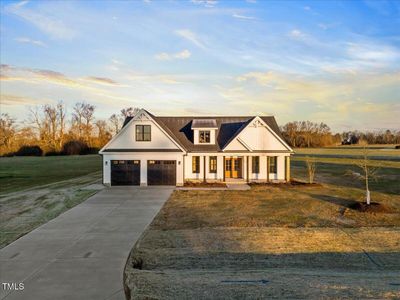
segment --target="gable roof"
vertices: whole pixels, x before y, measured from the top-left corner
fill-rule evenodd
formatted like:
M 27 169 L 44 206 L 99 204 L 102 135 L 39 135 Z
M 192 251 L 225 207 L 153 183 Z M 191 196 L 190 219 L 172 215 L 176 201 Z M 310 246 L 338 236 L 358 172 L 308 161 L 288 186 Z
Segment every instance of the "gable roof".
M 219 152 L 235 138 L 255 117 L 251 116 L 193 116 L 173 117 L 155 116 L 146 111 L 171 137 L 188 152 Z M 204 123 L 207 119 L 211 122 L 215 121 L 216 125 L 216 143 L 211 145 L 201 144 L 194 144 L 193 139 L 193 135 L 192 124 L 194 120 L 202 120 Z M 261 118 L 274 132 L 278 137 L 284 140 L 274 117 L 272 116 L 262 116 Z M 128 116 L 124 123 L 124 127 L 133 118 Z

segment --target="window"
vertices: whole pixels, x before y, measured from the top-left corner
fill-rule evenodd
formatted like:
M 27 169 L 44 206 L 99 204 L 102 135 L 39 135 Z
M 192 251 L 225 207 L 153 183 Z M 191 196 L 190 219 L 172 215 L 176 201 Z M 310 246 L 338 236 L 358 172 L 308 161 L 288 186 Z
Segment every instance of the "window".
M 192 159 L 192 173 L 200 173 L 200 157 L 198 156 L 193 156 Z
M 136 141 L 151 141 L 151 126 L 149 125 L 136 125 Z
M 211 156 L 209 159 L 209 172 L 212 173 L 217 173 L 217 157 L 215 156 Z
M 210 143 L 210 131 L 199 131 L 199 143 Z
M 227 159 L 226 161 L 225 159 L 225 171 L 231 171 L 231 167 L 232 167 L 231 163 L 231 159 Z
M 277 173 L 277 157 L 275 156 L 273 157 L 269 157 L 269 173 Z
M 253 156 L 252 159 L 252 173 L 259 173 L 260 168 L 259 165 L 259 156 Z

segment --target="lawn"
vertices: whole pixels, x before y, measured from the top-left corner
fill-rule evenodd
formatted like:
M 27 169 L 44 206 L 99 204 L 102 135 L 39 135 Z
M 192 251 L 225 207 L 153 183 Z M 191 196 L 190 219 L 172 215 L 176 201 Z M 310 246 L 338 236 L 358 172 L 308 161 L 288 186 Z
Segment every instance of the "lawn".
M 345 161 L 340 157 L 328 162 L 323 158 L 317 158 L 317 185 L 255 185 L 248 191 L 175 191 L 132 250 L 125 272 L 126 289 L 131 299 L 154 298 L 172 299 L 177 298 L 232 299 L 297 298 L 400 298 L 400 186 L 400 169 L 383 163 L 380 172 L 381 177 L 378 182 L 372 184 L 372 199 L 390 209 L 391 213 L 362 213 L 350 208 L 353 203 L 364 200 L 363 184 L 344 175 L 347 169 L 355 169 L 354 161 Z M 306 177 L 304 158 L 299 157 L 292 160 L 292 176 L 303 181 Z
M 102 161 L 100 155 L 87 155 L 85 156 L 61 156 L 39 157 L 18 157 L 0 158 L 0 178 L 1 194 L 7 193 L 41 185 L 57 182 L 101 171 Z
M 294 149 L 297 156 L 307 156 L 332 157 L 336 158 L 337 157 L 358 158 L 362 157 L 363 153 L 363 148 L 359 146 L 337 146 L 339 147 L 317 148 L 298 148 Z M 372 159 L 383 160 L 391 160 L 400 161 L 400 149 L 395 149 L 393 145 L 376 145 L 374 146 L 369 146 L 368 150 L 368 154 Z
M 0 249 L 30 231 L 54 218 L 63 212 L 82 202 L 90 196 L 97 192 L 97 187 L 92 183 L 101 183 L 101 157 L 96 155 L 89 156 L 68 156 L 46 157 L 24 157 L 0 158 L 1 173 L 0 182 L 1 187 L 0 202 L 1 206 L 0 219 Z

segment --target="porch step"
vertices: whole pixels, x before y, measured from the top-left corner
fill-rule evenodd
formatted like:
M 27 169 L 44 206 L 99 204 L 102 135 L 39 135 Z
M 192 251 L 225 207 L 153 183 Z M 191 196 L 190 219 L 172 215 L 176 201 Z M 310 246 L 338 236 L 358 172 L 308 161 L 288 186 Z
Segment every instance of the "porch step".
M 228 190 L 249 190 L 252 188 L 245 182 L 235 183 L 227 182 L 226 183 Z

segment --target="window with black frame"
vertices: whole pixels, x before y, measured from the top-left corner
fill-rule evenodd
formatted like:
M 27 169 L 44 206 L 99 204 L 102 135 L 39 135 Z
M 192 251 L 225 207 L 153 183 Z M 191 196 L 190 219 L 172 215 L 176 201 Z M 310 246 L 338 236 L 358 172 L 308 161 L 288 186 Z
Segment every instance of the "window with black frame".
M 254 173 L 258 174 L 260 169 L 259 158 L 259 156 L 253 156 L 252 159 L 252 173 Z
M 210 131 L 199 131 L 199 143 L 210 143 Z
M 271 156 L 273 157 L 269 157 L 269 173 L 277 173 L 277 157 L 275 156 Z
M 215 156 L 211 156 L 209 160 L 209 172 L 212 173 L 217 173 L 217 157 Z
M 192 159 L 192 173 L 200 173 L 200 157 L 198 156 L 193 156 Z
M 149 125 L 136 125 L 136 141 L 151 141 L 151 126 Z

